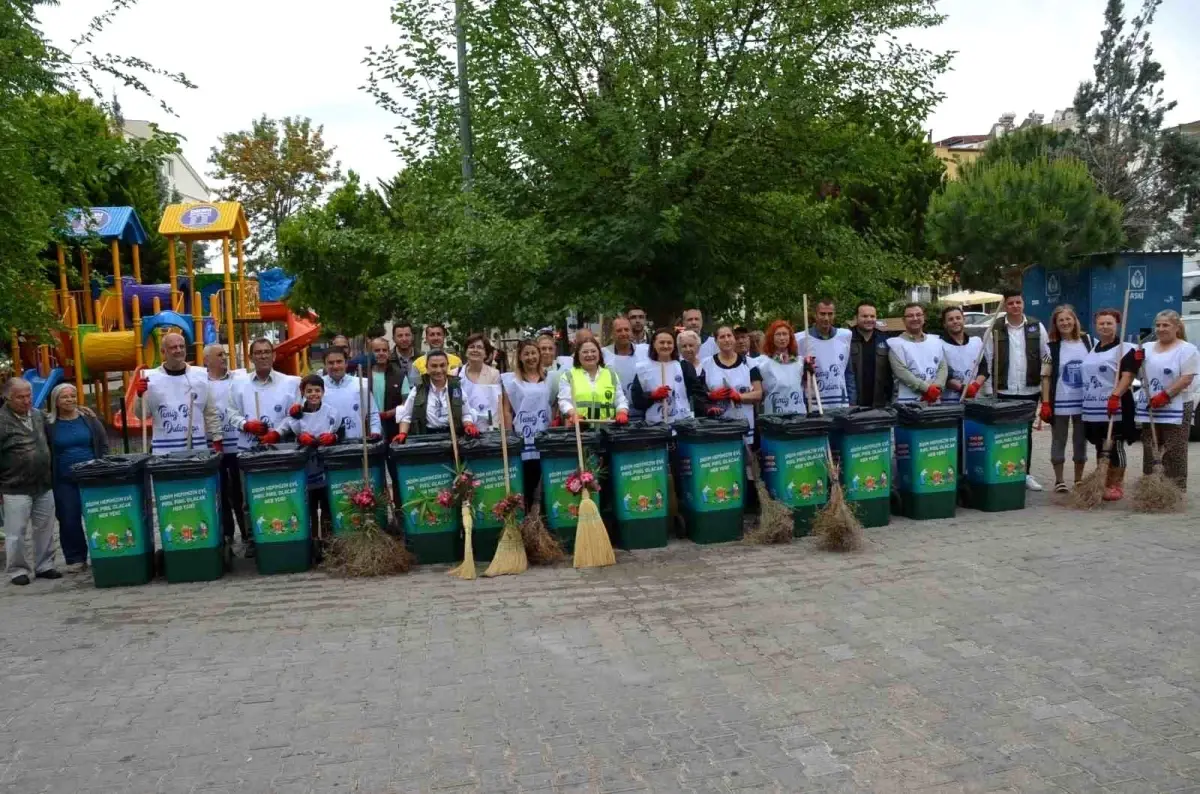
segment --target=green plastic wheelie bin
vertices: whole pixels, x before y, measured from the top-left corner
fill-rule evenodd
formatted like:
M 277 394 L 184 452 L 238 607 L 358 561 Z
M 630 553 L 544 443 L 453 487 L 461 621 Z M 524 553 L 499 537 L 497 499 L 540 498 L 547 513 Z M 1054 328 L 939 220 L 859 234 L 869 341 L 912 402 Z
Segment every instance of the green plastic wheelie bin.
M 958 482 L 964 474 L 959 469 L 959 441 L 963 407 L 961 403 L 930 405 L 918 402 L 895 403 L 897 415 L 895 438 L 901 514 L 912 519 L 922 520 L 954 517 L 956 511 Z
M 155 510 L 163 553 L 166 580 L 173 583 L 217 580 L 223 576 L 230 561 L 221 526 L 220 454 L 205 449 L 172 453 L 151 458 L 146 467 L 152 482 Z
M 475 492 L 475 498 L 472 505 L 473 515 L 472 547 L 474 559 L 478 561 L 490 561 L 494 556 L 503 528 L 504 520 L 493 512 L 494 506 L 506 497 L 501 437 L 499 431 L 490 431 L 477 438 L 460 439 L 460 451 L 468 468 L 480 483 Z M 522 439 L 514 433 L 507 436 L 510 486 L 513 494 L 523 494 L 523 472 L 521 461 Z M 518 513 L 518 518 L 524 518 L 523 510 Z
M 672 425 L 677 434 L 678 471 L 680 475 L 679 494 L 686 519 L 688 537 L 696 543 L 705 544 L 727 542 L 741 539 L 743 532 L 745 477 L 745 435 L 749 430 L 746 420 L 720 418 L 685 419 Z
M 813 517 L 828 501 L 829 474 L 828 455 L 829 434 L 834 424 L 832 417 L 819 415 L 808 416 L 799 415 L 766 415 L 759 417 L 761 472 L 770 495 L 791 509 L 793 516 L 793 537 L 801 537 L 810 534 Z
M 448 434 L 430 434 L 410 437 L 407 443 L 390 445 L 388 458 L 392 471 L 396 509 L 403 517 L 406 544 L 421 564 L 455 563 L 462 559 L 463 549 L 459 507 L 443 507 L 437 502 L 438 494 L 451 491 L 454 477 L 454 461 L 452 444 Z
M 566 480 L 579 469 L 575 431 L 573 427 L 546 429 L 535 436 L 535 446 L 540 454 L 543 515 L 548 530 L 557 537 L 567 554 L 573 553 L 581 496 L 573 494 L 566 488 Z M 603 458 L 603 438 L 598 430 L 582 430 L 581 435 L 585 456 L 590 456 L 598 464 Z M 607 483 L 602 477 L 600 497 L 603 501 Z
M 890 521 L 891 512 L 892 458 L 892 432 L 896 418 L 895 411 L 889 408 L 860 408 L 856 407 L 835 414 L 835 429 L 839 436 L 840 453 L 838 462 L 841 481 L 846 499 L 864 527 L 886 526 Z
M 668 448 L 671 438 L 670 426 L 637 422 L 626 425 L 607 424 L 603 430 L 608 456 L 608 477 L 611 484 L 614 513 L 614 537 L 617 546 L 624 549 L 660 548 L 668 545 L 670 526 L 668 495 Z
M 363 449 L 361 440 L 320 448 L 319 454 L 325 469 L 332 523 L 332 529 L 335 536 L 346 533 L 355 528 L 355 523 L 361 520 L 359 513 L 351 505 L 346 490 L 347 485 L 359 490 L 363 483 Z M 367 467 L 369 482 L 376 495 L 384 497 L 386 490 L 387 445 L 382 441 L 367 444 Z M 388 512 L 386 498 L 380 498 L 374 511 L 376 524 L 382 529 L 388 528 Z
M 245 481 L 244 489 L 248 510 L 248 519 L 252 527 L 257 549 L 255 558 L 258 571 L 263 574 L 303 572 L 311 569 L 313 558 L 306 471 L 311 451 L 291 445 L 280 445 L 239 453 L 239 466 Z
M 111 455 L 72 466 L 72 474 L 80 489 L 84 531 L 88 541 L 94 583 L 96 587 L 108 587 L 146 584 L 153 579 L 155 570 L 155 546 L 152 536 L 152 522 L 148 509 L 145 465 L 149 454 Z
M 1026 496 L 1027 433 L 1036 413 L 1035 402 L 995 400 L 988 397 L 964 401 L 963 435 L 965 440 L 968 484 L 965 499 L 967 506 L 988 512 L 1024 509 Z

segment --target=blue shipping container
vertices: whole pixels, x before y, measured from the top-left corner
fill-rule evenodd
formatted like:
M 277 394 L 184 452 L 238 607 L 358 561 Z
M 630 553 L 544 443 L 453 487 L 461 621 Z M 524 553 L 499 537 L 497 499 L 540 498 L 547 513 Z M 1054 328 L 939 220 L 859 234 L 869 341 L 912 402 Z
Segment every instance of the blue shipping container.
M 1160 311 L 1169 309 L 1180 313 L 1182 306 L 1183 252 L 1122 252 L 1094 255 L 1077 269 L 1047 270 L 1040 266 L 1031 267 L 1024 273 L 1022 288 L 1027 313 L 1047 324 L 1054 309 L 1061 304 L 1072 304 L 1086 329 L 1091 330 L 1093 313 L 1106 308 L 1122 308 L 1125 290 L 1129 290 L 1129 316 L 1126 320 L 1126 339 L 1139 338 L 1152 330 L 1154 316 Z

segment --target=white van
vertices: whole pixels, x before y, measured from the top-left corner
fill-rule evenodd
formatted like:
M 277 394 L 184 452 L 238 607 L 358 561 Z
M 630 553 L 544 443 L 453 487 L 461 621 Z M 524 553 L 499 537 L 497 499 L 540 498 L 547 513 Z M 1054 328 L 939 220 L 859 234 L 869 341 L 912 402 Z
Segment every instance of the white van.
M 1182 273 L 1182 312 L 1183 316 L 1200 314 L 1200 270 L 1189 270 Z

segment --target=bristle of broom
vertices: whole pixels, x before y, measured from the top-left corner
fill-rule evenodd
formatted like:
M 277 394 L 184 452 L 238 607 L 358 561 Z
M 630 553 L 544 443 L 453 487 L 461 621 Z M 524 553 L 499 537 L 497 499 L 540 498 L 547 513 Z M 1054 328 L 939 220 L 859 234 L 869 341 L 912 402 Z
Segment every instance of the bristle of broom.
M 1156 463 L 1151 474 L 1142 476 L 1135 484 L 1132 490 L 1132 506 L 1135 511 L 1145 513 L 1162 513 L 1181 512 L 1184 507 L 1183 493 L 1176 483 L 1165 476 L 1161 464 Z
M 614 552 L 598 508 L 590 495 L 585 491 L 579 505 L 579 512 L 574 551 L 574 568 L 602 567 L 614 565 L 616 561 Z
M 1094 470 L 1088 474 L 1078 483 L 1074 487 L 1067 500 L 1067 504 L 1072 508 L 1082 510 L 1091 510 L 1099 507 L 1102 503 L 1110 462 L 1106 454 L 1101 459 Z
M 760 508 L 758 525 L 744 536 L 744 542 L 753 545 L 769 545 L 791 543 L 794 531 L 794 523 L 791 509 L 771 496 L 761 478 L 757 478 L 755 482 Z
M 448 572 L 449 575 L 466 580 L 476 579 L 476 568 L 473 556 L 472 536 L 473 524 L 473 517 L 469 503 L 463 503 L 462 508 L 462 516 L 464 532 L 464 558 L 462 564 Z
M 520 527 L 517 522 L 515 514 L 509 514 L 505 519 L 503 531 L 493 558 L 483 575 L 488 577 L 520 574 L 528 569 L 528 561 Z
M 823 550 L 835 552 L 857 551 L 863 547 L 863 526 L 846 502 L 841 485 L 834 475 L 830 490 L 830 498 L 826 505 L 815 515 L 812 525 L 813 532 L 818 540 L 818 546 Z
M 532 566 L 551 565 L 565 560 L 567 556 L 557 537 L 549 532 L 541 516 L 540 503 L 536 503 L 526 516 L 520 527 L 522 538 L 528 561 Z
M 333 575 L 350 578 L 373 577 L 406 573 L 410 570 L 416 559 L 406 547 L 402 538 L 391 535 L 377 528 L 371 527 L 332 538 L 322 568 Z

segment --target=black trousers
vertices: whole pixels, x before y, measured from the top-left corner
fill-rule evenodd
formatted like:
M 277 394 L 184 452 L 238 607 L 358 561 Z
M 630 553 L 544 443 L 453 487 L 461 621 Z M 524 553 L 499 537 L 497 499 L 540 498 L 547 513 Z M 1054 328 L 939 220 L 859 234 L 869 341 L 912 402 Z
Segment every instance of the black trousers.
M 225 539 L 230 541 L 234 538 L 235 522 L 240 527 L 243 543 L 253 543 L 253 534 L 246 519 L 246 506 L 244 502 L 243 486 L 237 454 L 225 453 L 222 457 L 220 469 L 220 480 L 222 491 L 222 528 Z
M 534 505 L 537 489 L 540 484 L 541 464 L 539 459 L 522 460 L 523 494 L 526 512 L 530 511 Z
M 1036 406 L 1040 401 L 1040 394 L 1022 395 L 1010 395 L 1001 393 L 998 395 L 1000 400 L 1030 402 Z M 1033 422 L 1028 425 L 1027 436 L 1026 473 L 1028 473 L 1030 469 L 1032 454 Z

